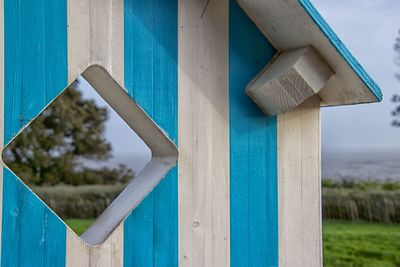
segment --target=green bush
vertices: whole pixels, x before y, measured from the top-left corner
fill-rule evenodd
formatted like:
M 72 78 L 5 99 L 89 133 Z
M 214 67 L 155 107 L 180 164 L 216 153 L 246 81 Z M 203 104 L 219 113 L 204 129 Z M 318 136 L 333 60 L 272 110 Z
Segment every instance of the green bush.
M 60 185 L 44 187 L 32 187 L 32 189 L 41 199 L 63 219 L 76 218 L 82 219 L 87 218 L 97 218 L 120 192 L 124 189 L 125 185 L 121 184 L 115 185 L 90 185 L 78 186 Z

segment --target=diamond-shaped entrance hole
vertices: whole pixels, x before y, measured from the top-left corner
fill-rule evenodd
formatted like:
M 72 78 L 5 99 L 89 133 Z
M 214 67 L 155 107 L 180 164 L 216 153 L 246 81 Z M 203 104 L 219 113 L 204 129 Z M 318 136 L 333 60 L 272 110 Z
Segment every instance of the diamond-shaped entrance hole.
M 89 245 L 101 244 L 123 219 L 145 198 L 176 163 L 178 153 L 176 147 L 164 133 L 102 67 L 95 65 L 90 67 L 68 87 L 63 91 L 4 148 L 2 156 L 5 165 L 28 186 L 61 218 L 80 236 Z

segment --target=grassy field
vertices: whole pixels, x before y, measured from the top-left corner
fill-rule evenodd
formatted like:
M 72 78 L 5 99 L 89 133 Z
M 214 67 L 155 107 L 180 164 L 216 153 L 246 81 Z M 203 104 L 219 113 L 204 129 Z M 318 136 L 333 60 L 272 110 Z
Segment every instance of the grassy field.
M 326 221 L 323 228 L 324 252 L 324 267 L 344 267 L 348 266 L 356 267 L 360 266 L 365 267 L 392 267 L 400 266 L 400 225 L 390 225 L 366 223 L 356 223 L 341 221 Z
M 400 266 L 400 225 L 389 225 L 370 223 L 357 223 L 346 221 L 325 221 L 323 227 L 324 253 L 324 267 L 395 267 Z M 82 234 L 93 222 L 93 220 L 77 219 L 70 219 L 65 221 L 78 235 Z
M 65 222 L 76 234 L 81 235 L 94 221 L 95 220 L 89 219 L 69 219 L 65 220 Z

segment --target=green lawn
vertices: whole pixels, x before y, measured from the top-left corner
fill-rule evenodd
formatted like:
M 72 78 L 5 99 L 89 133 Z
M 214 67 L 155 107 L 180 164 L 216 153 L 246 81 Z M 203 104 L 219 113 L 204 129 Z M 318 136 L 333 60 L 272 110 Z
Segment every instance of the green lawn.
M 94 221 L 93 219 L 68 219 L 64 221 L 77 235 L 81 235 Z
M 338 221 L 328 221 L 324 223 L 323 229 L 324 251 L 324 266 L 327 267 L 335 266 L 344 267 L 349 266 L 356 267 L 360 266 L 364 267 L 393 267 L 400 266 L 400 225 L 391 225 L 364 223 L 357 223 Z
M 324 267 L 396 267 L 400 266 L 400 225 L 391 225 L 364 223 L 355 223 L 344 221 L 325 221 L 323 227 L 324 253 Z M 79 236 L 92 224 L 94 220 L 76 219 L 70 219 L 65 221 Z

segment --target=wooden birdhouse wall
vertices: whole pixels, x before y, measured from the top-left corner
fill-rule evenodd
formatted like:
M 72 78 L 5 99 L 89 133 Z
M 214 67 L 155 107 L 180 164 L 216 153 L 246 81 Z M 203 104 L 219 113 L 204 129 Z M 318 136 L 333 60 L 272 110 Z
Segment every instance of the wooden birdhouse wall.
M 319 97 L 313 97 L 296 109 L 277 117 L 266 117 L 245 93 L 245 87 L 279 52 L 233 0 L 203 1 L 172 0 L 5 0 L 0 3 L 0 27 L 4 27 L 0 41 L 0 89 L 4 105 L 0 105 L 2 139 L 6 143 L 33 118 L 62 90 L 89 66 L 95 64 L 103 66 L 128 93 L 152 118 L 178 146 L 179 154 L 178 164 L 144 201 L 118 227 L 102 245 L 91 247 L 82 242 L 38 197 L 10 172 L 4 169 L 2 197 L 1 266 L 272 266 L 321 266 L 320 175 L 320 136 Z

